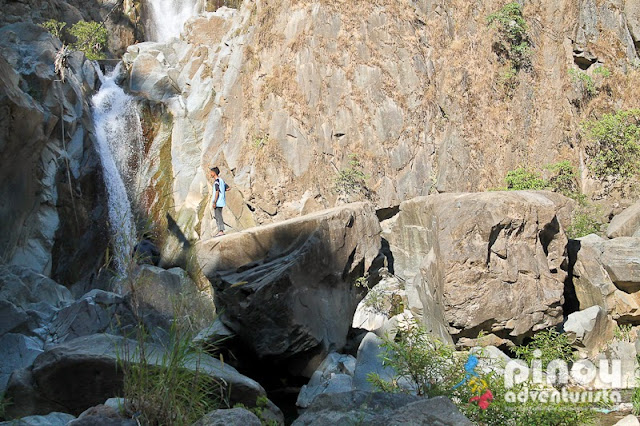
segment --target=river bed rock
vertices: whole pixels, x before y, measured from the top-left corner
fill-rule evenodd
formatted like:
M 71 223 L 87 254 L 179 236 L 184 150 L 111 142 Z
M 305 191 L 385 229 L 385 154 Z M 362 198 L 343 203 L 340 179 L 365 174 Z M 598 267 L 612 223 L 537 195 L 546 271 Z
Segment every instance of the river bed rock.
M 367 203 L 357 203 L 344 206 L 202 242 L 196 248 L 202 271 L 214 285 L 216 306 L 222 322 L 238 336 L 258 357 L 286 363 L 291 370 L 310 376 L 329 351 L 339 350 L 344 346 L 353 314 L 362 292 L 354 284 L 354 280 L 368 271 L 380 248 L 380 227 L 372 206 Z

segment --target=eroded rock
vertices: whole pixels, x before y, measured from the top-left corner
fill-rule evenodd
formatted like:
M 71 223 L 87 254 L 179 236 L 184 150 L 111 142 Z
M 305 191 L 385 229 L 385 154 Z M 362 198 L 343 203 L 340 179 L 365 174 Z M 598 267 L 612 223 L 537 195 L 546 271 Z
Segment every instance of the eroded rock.
M 518 342 L 535 331 L 559 324 L 562 320 L 564 281 L 567 276 L 567 239 L 564 232 L 572 205 L 572 201 L 556 193 L 515 191 L 462 194 L 442 194 L 410 200 L 401 204 L 399 214 L 390 221 L 383 236 L 389 241 L 395 273 L 410 283 L 407 289 L 409 308 L 433 333 L 447 339 L 447 331 L 457 340 L 462 337 L 474 337 L 482 330 Z
M 270 225 L 254 228 L 224 237 L 202 242 L 197 248 L 198 258 L 203 272 L 214 285 L 216 306 L 222 321 L 259 357 L 279 361 L 289 359 L 288 367 L 310 376 L 320 362 L 330 350 L 338 350 L 344 346 L 352 317 L 359 299 L 359 291 L 352 282 L 369 269 L 380 248 L 380 228 L 372 206 L 366 203 L 357 203 Z M 312 361 L 315 355 L 321 359 Z M 298 358 L 299 364 L 291 362 Z

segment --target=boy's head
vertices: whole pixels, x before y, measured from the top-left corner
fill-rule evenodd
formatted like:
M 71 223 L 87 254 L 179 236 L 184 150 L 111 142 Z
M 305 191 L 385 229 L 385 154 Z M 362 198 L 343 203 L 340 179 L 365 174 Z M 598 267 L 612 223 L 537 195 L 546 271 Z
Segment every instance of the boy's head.
M 215 179 L 216 178 L 219 176 L 220 172 L 219 168 L 217 167 L 214 167 L 210 168 L 210 173 L 211 177 Z

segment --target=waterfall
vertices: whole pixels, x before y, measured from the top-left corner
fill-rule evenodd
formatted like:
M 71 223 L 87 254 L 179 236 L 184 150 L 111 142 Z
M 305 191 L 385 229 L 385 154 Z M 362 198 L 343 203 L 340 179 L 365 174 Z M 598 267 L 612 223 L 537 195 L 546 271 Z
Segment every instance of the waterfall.
M 179 37 L 182 31 L 184 24 L 189 18 L 198 14 L 202 9 L 202 0 L 148 0 L 151 12 L 151 22 L 149 35 L 152 41 L 165 42 L 174 37 Z
M 97 140 L 98 150 L 101 161 L 108 199 L 108 212 L 112 236 L 113 256 L 118 273 L 123 274 L 136 242 L 136 232 L 129 198 L 136 196 L 135 183 L 135 175 L 143 154 L 143 141 L 141 124 L 133 98 L 125 93 L 116 83 L 120 70 L 120 64 L 109 74 L 105 77 L 96 65 L 96 69 L 102 82 L 101 88 L 92 98 L 94 124 Z

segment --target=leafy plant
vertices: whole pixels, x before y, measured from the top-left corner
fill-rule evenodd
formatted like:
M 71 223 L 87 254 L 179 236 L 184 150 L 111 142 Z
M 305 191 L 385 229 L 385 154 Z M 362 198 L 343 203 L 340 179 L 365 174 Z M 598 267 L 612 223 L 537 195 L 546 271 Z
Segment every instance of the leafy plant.
M 640 414 L 640 380 L 636 381 L 637 386 L 634 390 L 632 394 L 631 400 L 632 406 L 632 412 L 635 416 L 639 416 Z
M 567 229 L 567 236 L 572 239 L 579 238 L 591 234 L 599 234 L 602 223 L 597 218 L 597 210 L 587 205 L 581 205 L 574 211 L 570 225 Z
M 345 168 L 338 173 L 334 180 L 334 187 L 337 192 L 345 195 L 349 195 L 364 192 L 366 187 L 365 180 L 367 177 L 363 170 L 363 166 L 355 154 L 350 154 L 349 167 Z
M 574 69 L 570 69 L 569 72 L 570 77 L 573 84 L 581 87 L 586 93 L 587 96 L 592 97 L 598 94 L 598 91 L 594 82 L 590 75 L 586 73 Z
M 391 381 L 386 381 L 375 373 L 369 375 L 368 380 L 377 388 L 383 391 L 407 392 L 412 391 L 423 396 L 452 395 L 452 389 L 462 378 L 464 374 L 463 364 L 459 358 L 454 355 L 456 351 L 454 347 L 429 334 L 426 330 L 414 321 L 401 324 L 398 328 L 395 341 L 386 337 L 381 345 L 384 351 L 382 362 L 384 366 L 392 367 L 397 373 L 397 378 Z M 403 388 L 399 385 L 403 381 L 410 383 L 410 389 Z
M 577 190 L 577 176 L 575 168 L 567 159 L 559 162 L 550 164 L 544 167 L 544 168 L 552 173 L 552 176 L 546 182 L 547 186 L 553 191 L 561 193 L 566 196 L 573 198 L 576 196 Z
M 519 82 L 517 76 L 517 71 L 513 66 L 508 66 L 505 70 L 501 72 L 498 81 L 499 85 L 503 88 L 504 91 L 510 98 L 518 86 Z
M 0 393 L 0 420 L 5 420 L 6 415 L 6 411 L 8 407 L 8 406 L 12 404 L 12 402 L 10 398 L 6 397 L 5 393 Z
M 582 126 L 591 145 L 587 147 L 587 151 L 591 158 L 588 164 L 589 169 L 595 177 L 602 179 L 610 176 L 624 178 L 637 174 L 640 169 L 640 108 L 628 110 L 621 110 L 611 114 L 604 114 L 599 120 L 591 120 L 584 122 Z
M 40 25 L 52 34 L 51 35 L 59 39 L 63 39 L 63 30 L 66 25 L 66 22 L 61 22 L 54 19 L 49 19 Z
M 256 400 L 256 406 L 251 408 L 248 407 L 241 403 L 234 404 L 233 408 L 242 408 L 250 411 L 257 416 L 263 426 L 278 426 L 279 423 L 274 419 L 268 419 L 265 415 L 265 410 L 268 406 L 268 400 L 266 396 L 259 396 Z
M 538 190 L 545 189 L 547 185 L 546 181 L 536 172 L 530 170 L 523 167 L 516 168 L 517 169 L 509 171 L 504 179 L 508 190 Z
M 493 46 L 494 50 L 499 56 L 504 57 L 510 61 L 514 69 L 517 71 L 523 68 L 529 68 L 531 64 L 530 53 L 531 44 L 527 33 L 528 27 L 526 22 L 522 14 L 522 8 L 518 2 L 512 2 L 507 4 L 497 12 L 490 14 L 487 18 L 487 25 L 497 28 L 500 38 Z
M 103 50 L 107 43 L 108 35 L 106 27 L 101 23 L 93 21 L 88 22 L 81 20 L 74 24 L 69 31 L 70 35 L 76 38 L 76 42 L 71 45 L 74 50 L 82 51 L 89 60 L 96 60 L 103 59 L 106 57 Z
M 565 334 L 559 332 L 554 329 L 550 329 L 536 333 L 529 344 L 522 346 L 517 346 L 513 349 L 517 357 L 524 360 L 530 365 L 532 361 L 538 359 L 542 361 L 542 369 L 546 368 L 549 362 L 553 360 L 558 359 L 568 362 L 573 361 L 573 350 Z
M 631 337 L 632 329 L 632 324 L 621 324 L 623 325 L 616 324 L 614 331 L 614 340 L 622 342 L 632 342 L 632 335 Z

